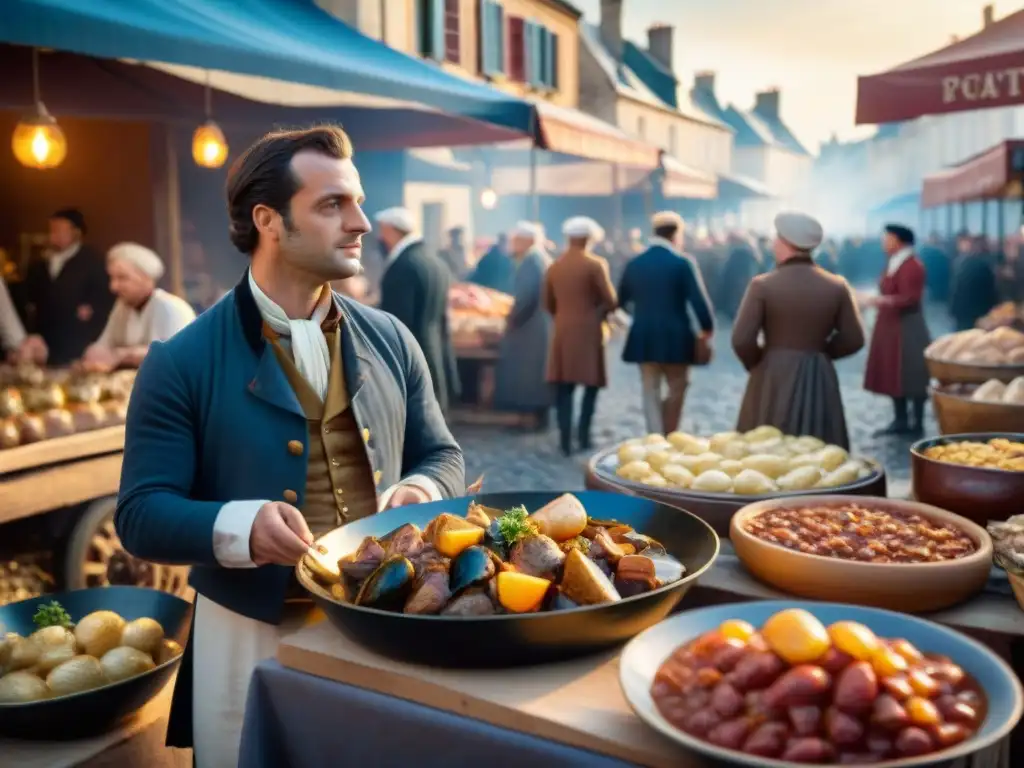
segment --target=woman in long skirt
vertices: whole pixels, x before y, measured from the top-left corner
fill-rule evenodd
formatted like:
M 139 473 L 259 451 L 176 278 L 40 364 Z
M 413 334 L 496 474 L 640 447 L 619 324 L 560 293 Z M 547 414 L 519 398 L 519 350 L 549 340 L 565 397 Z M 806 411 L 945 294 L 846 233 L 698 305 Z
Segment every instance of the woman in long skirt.
M 812 436 L 848 449 L 849 441 L 838 380 L 833 361 L 854 354 L 863 347 L 865 340 L 862 322 L 847 281 L 816 266 L 811 255 L 823 238 L 822 226 L 811 217 L 797 213 L 780 213 L 775 220 L 777 235 L 773 248 L 777 266 L 772 272 L 754 278 L 744 296 L 732 332 L 733 349 L 750 374 L 736 429 L 746 431 L 762 425 L 773 425 L 787 434 Z

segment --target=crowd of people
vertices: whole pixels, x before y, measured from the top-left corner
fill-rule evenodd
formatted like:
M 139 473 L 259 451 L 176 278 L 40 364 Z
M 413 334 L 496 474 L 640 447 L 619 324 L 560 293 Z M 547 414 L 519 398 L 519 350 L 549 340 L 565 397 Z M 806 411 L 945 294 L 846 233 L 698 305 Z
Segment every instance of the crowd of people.
M 57 211 L 48 220 L 48 246 L 42 257 L 28 265 L 24 280 L 12 290 L 0 279 L 0 338 L 7 360 L 59 367 L 74 365 L 97 373 L 125 367 L 138 367 L 153 342 L 168 339 L 195 318 L 195 312 L 183 299 L 156 286 L 164 273 L 164 263 L 152 250 L 136 243 L 120 243 L 109 250 L 105 258 L 86 243 L 87 225 L 82 212 L 70 208 Z

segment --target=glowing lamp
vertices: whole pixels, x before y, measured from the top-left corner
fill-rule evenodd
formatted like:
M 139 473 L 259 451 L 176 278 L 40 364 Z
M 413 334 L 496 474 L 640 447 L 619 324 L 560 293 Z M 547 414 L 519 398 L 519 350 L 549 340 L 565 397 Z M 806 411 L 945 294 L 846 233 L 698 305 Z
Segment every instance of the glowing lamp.
M 486 210 L 492 210 L 496 207 L 498 199 L 497 193 L 492 188 L 486 188 L 482 190 L 480 197 L 480 205 Z
M 223 166 L 227 158 L 229 149 L 223 132 L 215 122 L 208 120 L 195 130 L 192 140 L 192 153 L 194 161 L 201 167 L 214 169 Z
M 18 123 L 12 135 L 12 148 L 15 158 L 25 167 L 37 169 L 49 169 L 58 167 L 65 159 L 67 152 L 67 142 L 62 130 L 40 101 L 37 105 L 35 114 L 25 118 Z

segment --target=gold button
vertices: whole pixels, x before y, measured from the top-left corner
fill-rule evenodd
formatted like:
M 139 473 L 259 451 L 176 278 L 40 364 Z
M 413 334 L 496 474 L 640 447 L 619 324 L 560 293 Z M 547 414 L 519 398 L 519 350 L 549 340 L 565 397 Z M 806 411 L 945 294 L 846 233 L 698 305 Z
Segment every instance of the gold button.
M 340 461 L 336 458 L 332 458 L 331 461 L 331 465 L 335 467 L 341 466 L 340 465 Z
M 363 428 L 362 432 L 362 436 L 365 443 L 369 443 L 370 438 L 371 434 L 369 428 Z
M 382 470 L 376 470 L 373 475 L 375 485 L 379 485 L 381 481 L 382 477 Z
M 294 490 L 288 489 L 284 491 L 283 496 L 285 500 L 290 503 L 293 503 L 297 501 L 298 497 L 297 493 Z
M 287 443 L 287 448 L 290 453 L 295 456 L 301 456 L 304 451 L 304 446 L 302 442 L 297 440 L 292 440 Z
M 326 426 L 324 426 L 323 429 L 323 433 L 325 434 L 329 434 L 331 430 L 330 427 Z
M 343 495 L 343 489 L 339 488 L 336 488 L 335 491 L 336 495 L 341 496 Z
M 348 513 L 348 511 L 349 511 L 347 506 L 343 506 L 342 509 L 342 513 Z

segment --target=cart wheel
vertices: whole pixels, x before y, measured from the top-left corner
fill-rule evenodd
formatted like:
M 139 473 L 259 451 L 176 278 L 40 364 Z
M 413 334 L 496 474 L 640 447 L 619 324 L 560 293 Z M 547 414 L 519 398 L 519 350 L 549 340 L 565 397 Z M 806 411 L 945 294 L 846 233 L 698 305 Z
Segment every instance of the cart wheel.
M 67 589 L 100 587 L 119 584 L 148 587 L 181 596 L 188 592 L 188 568 L 156 564 L 134 558 L 123 549 L 114 527 L 113 519 L 117 498 L 110 497 L 95 501 L 86 510 L 73 529 L 65 555 L 65 578 Z

